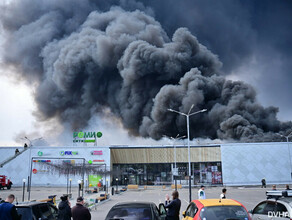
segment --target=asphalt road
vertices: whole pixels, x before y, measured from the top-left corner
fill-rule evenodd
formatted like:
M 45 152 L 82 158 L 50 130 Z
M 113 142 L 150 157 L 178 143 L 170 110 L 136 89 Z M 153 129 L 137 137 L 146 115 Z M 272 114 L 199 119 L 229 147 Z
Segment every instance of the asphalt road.
M 171 195 L 172 191 L 174 191 L 169 188 L 163 189 L 161 186 L 149 187 L 145 190 L 144 189 L 138 190 L 129 190 L 119 195 L 111 196 L 109 200 L 96 205 L 95 210 L 92 210 L 92 219 L 97 220 L 103 220 L 112 206 L 119 202 L 132 201 L 151 201 L 157 204 L 164 202 L 166 193 L 167 194 Z M 265 195 L 266 190 L 270 189 L 269 185 L 267 189 L 263 189 L 259 187 L 227 187 L 227 198 L 238 200 L 240 202 L 245 205 L 248 210 L 252 209 L 258 202 L 266 198 Z M 67 189 L 60 187 L 33 187 L 31 194 L 31 200 L 35 199 L 36 200 L 44 199 L 51 195 L 57 195 L 57 199 L 63 194 L 67 194 Z M 22 188 L 18 187 L 19 188 L 13 188 L 10 190 L 0 190 L 0 198 L 4 198 L 10 193 L 14 194 L 17 198 L 18 202 L 22 202 Z M 179 196 L 182 202 L 181 212 L 185 210 L 188 204 L 189 196 L 189 192 L 187 188 L 182 188 L 184 189 L 179 189 Z M 222 187 L 206 187 L 205 191 L 207 198 L 218 198 L 221 193 Z M 72 206 L 75 205 L 75 200 L 77 196 L 77 188 L 72 188 L 73 195 L 73 199 L 71 201 Z M 197 199 L 197 194 L 198 188 L 192 188 L 192 199 Z M 84 197 L 88 199 L 97 197 L 98 194 L 89 194 Z M 28 193 L 25 191 L 25 200 L 27 200 Z M 278 189 L 284 189 L 283 185 L 282 187 L 278 187 Z

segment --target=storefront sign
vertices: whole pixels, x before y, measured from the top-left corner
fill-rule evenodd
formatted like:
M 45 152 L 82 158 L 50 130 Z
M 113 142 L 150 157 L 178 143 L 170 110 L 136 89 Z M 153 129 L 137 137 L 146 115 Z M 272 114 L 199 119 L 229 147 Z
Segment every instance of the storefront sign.
M 73 132 L 73 143 L 83 142 L 88 143 L 94 143 L 96 142 L 96 138 L 101 138 L 102 136 L 102 132 Z
M 70 156 L 78 155 L 78 151 L 60 151 L 60 155 L 63 156 L 67 156 L 72 155 Z
M 103 163 L 106 161 L 104 160 L 89 160 L 88 163 L 91 164 L 96 164 Z
M 103 155 L 103 154 L 102 150 L 98 151 L 91 151 L 91 155 Z
M 38 162 L 47 163 L 52 161 L 50 160 L 33 160 L 33 162 Z

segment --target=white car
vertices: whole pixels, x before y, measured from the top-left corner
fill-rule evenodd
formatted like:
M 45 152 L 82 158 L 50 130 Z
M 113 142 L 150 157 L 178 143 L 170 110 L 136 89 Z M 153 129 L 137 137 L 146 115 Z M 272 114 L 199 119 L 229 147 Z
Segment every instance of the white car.
M 284 191 L 278 191 L 274 190 L 276 191 L 267 191 L 266 196 L 267 194 L 267 200 L 265 200 L 256 205 L 254 209 L 250 211 L 251 216 L 253 220 L 283 220 L 292 219 L 292 190 Z

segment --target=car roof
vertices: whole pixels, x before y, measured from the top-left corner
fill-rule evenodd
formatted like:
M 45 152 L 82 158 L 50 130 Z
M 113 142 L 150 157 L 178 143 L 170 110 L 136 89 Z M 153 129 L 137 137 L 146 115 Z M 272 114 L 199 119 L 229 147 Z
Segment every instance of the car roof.
M 156 206 L 155 203 L 151 202 L 120 202 L 113 206 L 113 208 L 122 207 L 129 207 L 136 206 L 134 207 L 140 206 L 142 207 L 154 205 Z
M 277 202 L 275 201 L 279 202 L 277 201 L 283 202 L 289 204 L 292 208 L 292 197 L 284 197 L 276 199 L 273 198 L 265 200 L 268 201 L 270 201 Z
M 240 206 L 242 205 L 238 202 L 234 200 L 230 199 L 201 199 L 197 200 L 194 200 L 193 202 L 197 201 L 201 203 L 204 207 L 217 206 Z
M 35 206 L 41 204 L 48 204 L 45 202 L 27 202 L 29 203 L 24 203 L 18 204 L 16 205 L 17 209 L 19 207 L 28 207 Z

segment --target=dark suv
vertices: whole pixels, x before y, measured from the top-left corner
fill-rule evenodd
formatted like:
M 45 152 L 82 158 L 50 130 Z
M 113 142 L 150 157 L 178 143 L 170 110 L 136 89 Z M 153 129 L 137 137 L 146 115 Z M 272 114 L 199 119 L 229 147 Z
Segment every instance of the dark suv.
M 22 219 L 29 220 L 57 220 L 58 213 L 58 209 L 51 203 L 47 202 L 33 202 L 31 203 L 27 203 L 16 205 L 17 210 L 18 214 L 22 216 Z
M 165 220 L 166 218 L 166 212 L 163 204 L 159 204 L 159 210 L 156 205 L 152 202 L 122 202 L 124 203 L 119 203 L 113 206 L 108 213 L 106 217 L 106 220 L 124 220 L 128 219 L 151 220 Z

